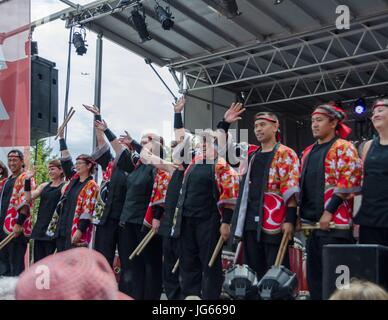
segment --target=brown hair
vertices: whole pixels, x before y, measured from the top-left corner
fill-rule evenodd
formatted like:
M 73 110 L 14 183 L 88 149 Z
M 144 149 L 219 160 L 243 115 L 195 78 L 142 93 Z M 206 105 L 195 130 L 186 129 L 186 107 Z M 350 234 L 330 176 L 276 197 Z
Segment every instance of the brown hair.
M 85 154 L 81 154 L 75 159 L 77 160 L 79 159 L 84 161 L 88 164 L 92 164 L 92 166 L 89 172 L 90 175 L 94 175 L 95 173 L 96 167 L 97 165 L 93 158 L 89 155 Z
M 52 166 L 57 167 L 57 168 L 62 170 L 62 168 L 61 161 L 58 159 L 53 159 L 49 161 L 48 166 L 48 167 Z M 61 176 L 62 178 L 64 177 L 64 173 L 62 172 Z
M 0 175 L 0 179 L 3 179 L 8 177 L 8 169 L 5 164 L 1 161 L 0 162 L 0 167 L 2 170 L 1 174 Z
M 350 288 L 346 289 L 337 289 L 332 295 L 329 300 L 388 300 L 388 293 L 383 289 L 377 285 L 373 283 L 366 281 L 361 281 L 356 279 L 351 281 Z

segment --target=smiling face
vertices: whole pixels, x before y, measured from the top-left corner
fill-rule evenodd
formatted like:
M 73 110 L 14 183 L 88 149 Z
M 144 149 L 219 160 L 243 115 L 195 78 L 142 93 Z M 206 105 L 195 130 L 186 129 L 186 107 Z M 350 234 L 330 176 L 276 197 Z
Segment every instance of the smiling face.
M 20 157 L 18 153 L 14 153 L 12 152 L 8 154 L 8 166 L 13 175 L 20 173 L 22 171 L 24 162 L 23 161 Z
M 312 123 L 311 126 L 313 135 L 315 139 L 323 139 L 334 133 L 336 129 L 337 123 L 338 125 L 338 120 L 333 119 L 321 113 L 328 113 L 323 109 L 317 108 L 315 112 L 317 112 L 317 114 L 313 114 L 311 119 Z
M 268 113 L 260 113 L 255 116 L 256 119 L 254 125 L 254 132 L 257 139 L 260 143 L 264 143 L 270 141 L 275 138 L 278 132 L 279 128 L 279 123 L 277 117 Z
M 75 168 L 76 172 L 81 176 L 87 176 L 93 173 L 93 164 L 87 160 L 88 156 L 86 155 L 81 155 L 76 159 Z
M 48 170 L 48 174 L 50 179 L 52 180 L 56 180 L 62 177 L 63 175 L 63 171 L 62 169 L 58 167 L 53 165 L 49 165 Z
M 373 113 L 371 119 L 373 124 L 377 131 L 381 131 L 382 129 L 386 129 L 388 126 L 388 107 L 384 106 L 378 106 L 373 109 Z

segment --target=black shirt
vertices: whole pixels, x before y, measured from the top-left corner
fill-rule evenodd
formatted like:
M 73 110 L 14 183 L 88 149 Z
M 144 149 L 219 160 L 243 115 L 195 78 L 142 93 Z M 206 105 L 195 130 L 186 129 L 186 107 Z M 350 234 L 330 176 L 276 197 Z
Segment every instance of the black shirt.
M 364 177 L 362 189 L 362 203 L 359 211 L 355 218 L 356 223 L 364 226 L 388 228 L 388 146 L 379 144 L 380 139 L 376 138 L 372 143 L 364 163 Z
M 323 205 L 324 191 L 324 161 L 333 141 L 321 144 L 315 144 L 308 156 L 307 163 L 305 164 L 302 187 L 302 196 L 300 208 L 302 218 L 314 222 L 318 222 L 325 208 L 320 206 L 319 197 L 322 197 L 322 203 Z
M 175 212 L 177 205 L 181 189 L 184 175 L 184 170 L 175 170 L 172 175 L 166 194 L 164 215 L 161 221 L 160 229 L 159 230 L 159 234 L 163 236 L 170 237 L 171 235 L 171 229 Z
M 127 173 L 115 164 L 114 164 L 111 177 L 109 181 L 106 186 L 107 193 L 106 194 L 105 205 L 103 215 L 100 224 L 103 225 L 109 217 L 109 219 L 119 220 L 123 207 L 125 199 L 126 194 L 127 182 Z M 101 167 L 104 172 L 109 164 L 109 162 L 113 160 L 113 157 L 109 150 L 109 149 L 96 159 L 96 161 Z
M 12 194 L 14 185 L 17 177 L 9 177 L 5 183 L 3 189 L 1 196 L 1 202 L 0 223 L 0 227 L 2 231 L 6 215 L 8 209 Z
M 59 222 L 59 236 L 68 238 L 70 241 L 71 230 L 75 213 L 78 197 L 80 193 L 84 187 L 93 177 L 89 177 L 89 178 L 82 182 L 80 182 L 79 178 L 75 181 L 70 183 L 73 184 L 67 192 L 66 196 L 66 200 L 65 200 L 63 209 L 60 215 Z
M 263 190 L 264 175 L 270 159 L 272 152 L 257 152 L 254 157 L 251 169 L 250 176 L 249 187 L 248 200 L 248 204 L 245 223 L 245 230 L 257 230 L 258 226 L 256 221 L 259 216 L 259 205 Z
M 217 209 L 214 197 L 214 188 L 215 188 L 213 164 L 194 164 L 188 177 L 185 185 L 186 190 L 183 208 L 183 216 L 193 218 L 208 218 L 213 212 L 217 212 Z
M 50 240 L 51 238 L 46 235 L 46 231 L 54 213 L 61 196 L 61 190 L 63 186 L 63 183 L 56 187 L 51 187 L 52 181 L 43 188 L 40 196 L 40 200 L 39 207 L 37 215 L 37 219 L 33 228 L 31 236 L 31 239 L 40 240 Z
M 121 223 L 133 223 L 142 225 L 150 200 L 152 192 L 156 170 L 153 166 L 140 163 L 127 177 L 127 188 L 125 200 L 122 212 L 120 218 Z

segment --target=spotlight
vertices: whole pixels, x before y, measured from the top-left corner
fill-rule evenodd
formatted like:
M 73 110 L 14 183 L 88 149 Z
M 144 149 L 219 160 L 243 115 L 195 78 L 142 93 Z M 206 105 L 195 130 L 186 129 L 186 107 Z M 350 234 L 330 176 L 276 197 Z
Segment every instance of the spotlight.
M 363 98 L 359 98 L 356 102 L 354 106 L 354 110 L 355 114 L 359 116 L 363 116 L 366 112 L 367 109 L 366 106 L 365 100 Z
M 145 21 L 145 16 L 144 7 L 142 15 L 139 11 L 140 7 L 140 6 L 136 8 L 131 12 L 132 21 L 140 37 L 142 42 L 144 42 L 152 39 L 148 31 L 146 22 Z
M 165 8 L 164 8 L 157 3 L 159 2 L 156 2 L 156 5 L 154 9 L 159 21 L 160 21 L 164 30 L 169 30 L 173 27 L 174 23 L 173 19 L 175 18 L 173 16 L 172 18 L 172 13 L 169 6 L 168 6 Z
M 228 18 L 232 18 L 242 14 L 241 13 L 238 8 L 238 6 L 236 2 L 236 0 L 221 0 L 221 5 L 228 14 Z
M 80 28 L 80 30 L 73 33 L 73 37 L 72 41 L 74 46 L 75 46 L 77 54 L 82 56 L 83 55 L 87 52 L 86 35 L 86 31 L 84 28 Z
M 278 5 L 282 3 L 284 0 L 275 0 L 274 5 Z

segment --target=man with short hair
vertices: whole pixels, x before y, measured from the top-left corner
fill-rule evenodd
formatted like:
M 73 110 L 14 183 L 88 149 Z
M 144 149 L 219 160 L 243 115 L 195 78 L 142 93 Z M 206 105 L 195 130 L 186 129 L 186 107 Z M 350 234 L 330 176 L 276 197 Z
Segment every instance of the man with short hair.
M 299 206 L 301 219 L 313 224 L 318 223 L 321 229 L 312 231 L 307 242 L 307 277 L 310 295 L 313 300 L 322 300 L 322 249 L 325 244 L 348 244 L 353 242 L 351 227 L 353 208 L 353 195 L 361 190 L 362 166 L 355 147 L 349 141 L 343 140 L 352 132 L 343 122 L 346 116 L 345 112 L 334 104 L 324 104 L 318 106 L 312 114 L 312 131 L 314 138 L 318 141 L 304 150 L 302 158 L 301 191 Z
M 4 240 L 10 234 L 14 232 L 15 236 L 0 252 L 0 276 L 18 276 L 24 269 L 24 259 L 29 237 L 31 234 L 31 217 L 30 213 L 32 208 L 31 203 L 28 203 L 25 193 L 25 184 L 26 174 L 24 170 L 25 165 L 23 153 L 19 150 L 14 149 L 9 152 L 7 156 L 8 160 L 8 164 L 11 174 L 9 177 L 0 181 L 0 241 Z M 32 180 L 30 188 L 34 189 L 34 183 Z

